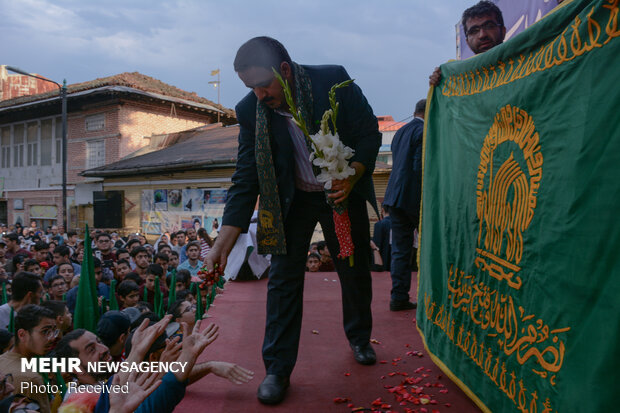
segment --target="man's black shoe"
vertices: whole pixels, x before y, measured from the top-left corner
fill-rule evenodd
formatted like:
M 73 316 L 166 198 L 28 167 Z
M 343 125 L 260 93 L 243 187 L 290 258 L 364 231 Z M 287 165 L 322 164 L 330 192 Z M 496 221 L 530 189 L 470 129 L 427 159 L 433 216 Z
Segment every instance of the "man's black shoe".
M 415 303 L 408 301 L 391 301 L 390 304 L 390 311 L 397 311 L 412 310 L 417 308 L 417 303 Z
M 354 357 L 357 362 L 363 365 L 372 365 L 376 363 L 376 354 L 370 343 L 368 343 L 361 345 L 355 345 L 351 344 L 351 347 L 354 353 Z
M 280 376 L 271 374 L 268 374 L 260 385 L 257 394 L 258 399 L 261 403 L 270 405 L 279 404 L 285 398 L 286 392 L 290 384 L 289 377 Z

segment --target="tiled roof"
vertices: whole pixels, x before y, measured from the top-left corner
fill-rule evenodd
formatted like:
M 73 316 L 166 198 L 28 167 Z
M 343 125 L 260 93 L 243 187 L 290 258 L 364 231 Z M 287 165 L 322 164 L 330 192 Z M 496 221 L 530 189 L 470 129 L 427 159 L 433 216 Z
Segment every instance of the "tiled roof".
M 188 170 L 230 165 L 234 166 L 237 155 L 239 126 L 233 126 L 225 127 L 210 125 L 171 134 L 166 137 L 167 147 L 142 155 L 122 160 L 106 165 L 84 171 L 81 175 L 91 177 L 117 177 L 134 175 Z
M 188 92 L 154 78 L 142 74 L 137 72 L 126 72 L 119 74 L 102 78 L 95 79 L 90 81 L 68 85 L 67 88 L 68 94 L 108 86 L 124 86 L 148 92 L 150 92 L 213 106 L 223 111 L 226 115 L 234 117 L 234 111 L 223 106 L 201 97 L 194 92 Z M 57 96 L 59 91 L 56 90 L 35 95 L 24 96 L 0 102 L 0 107 L 12 106 L 24 103 L 31 102 Z
M 406 122 L 398 122 L 394 121 L 393 117 L 389 115 L 385 115 L 383 116 L 377 116 L 378 121 L 379 131 L 383 132 L 392 131 L 396 131 L 406 124 Z

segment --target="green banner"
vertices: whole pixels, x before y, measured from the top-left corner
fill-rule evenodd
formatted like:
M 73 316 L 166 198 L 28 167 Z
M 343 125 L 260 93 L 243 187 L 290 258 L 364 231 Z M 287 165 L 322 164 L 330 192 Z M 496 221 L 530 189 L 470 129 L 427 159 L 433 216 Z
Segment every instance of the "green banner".
M 620 33 L 618 0 L 567 0 L 543 19 L 505 43 L 468 60 L 442 65 L 442 82 L 430 93 L 426 119 L 417 326 L 433 359 L 485 412 L 527 412 L 620 411 L 618 384 L 620 364 L 620 225 Z

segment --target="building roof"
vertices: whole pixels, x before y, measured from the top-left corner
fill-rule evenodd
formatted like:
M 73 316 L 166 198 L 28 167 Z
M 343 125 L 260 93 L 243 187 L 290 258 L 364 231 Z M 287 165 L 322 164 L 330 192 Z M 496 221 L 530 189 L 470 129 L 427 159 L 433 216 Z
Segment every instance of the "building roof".
M 124 87 L 117 90 L 129 90 L 127 88 L 143 91 L 156 96 L 177 98 L 183 101 L 197 103 L 197 106 L 205 106 L 215 111 L 220 111 L 227 117 L 235 118 L 234 111 L 223 106 L 201 97 L 194 92 L 188 92 L 154 78 L 142 74 L 137 72 L 126 72 L 121 74 L 95 79 L 90 81 L 68 85 L 67 90 L 68 96 L 74 95 L 86 91 L 110 87 Z M 4 108 L 42 101 L 45 101 L 51 98 L 58 98 L 58 90 L 32 95 L 24 96 L 0 102 L 0 108 Z
M 394 121 L 393 117 L 389 115 L 383 116 L 377 116 L 379 129 L 380 132 L 396 131 L 406 124 L 406 122 L 398 122 Z
M 83 171 L 80 175 L 88 177 L 114 177 L 131 176 L 167 172 L 173 172 L 220 167 L 234 167 L 237 155 L 239 126 L 233 126 L 223 127 L 218 124 L 214 124 L 176 133 L 165 135 L 164 140 L 167 147 L 148 153 L 119 161 L 99 167 Z

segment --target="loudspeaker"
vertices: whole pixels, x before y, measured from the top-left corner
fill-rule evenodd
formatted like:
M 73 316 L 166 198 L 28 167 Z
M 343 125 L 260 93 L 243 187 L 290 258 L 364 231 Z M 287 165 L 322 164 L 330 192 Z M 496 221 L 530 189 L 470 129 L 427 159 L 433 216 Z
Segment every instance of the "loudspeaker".
M 93 194 L 94 216 L 94 224 L 95 228 L 123 228 L 123 211 L 124 191 L 94 191 Z

